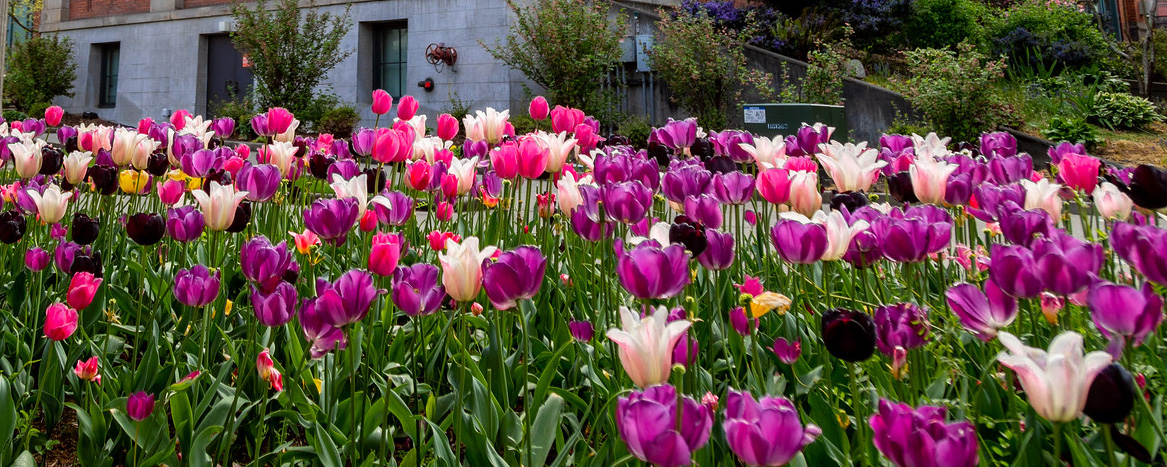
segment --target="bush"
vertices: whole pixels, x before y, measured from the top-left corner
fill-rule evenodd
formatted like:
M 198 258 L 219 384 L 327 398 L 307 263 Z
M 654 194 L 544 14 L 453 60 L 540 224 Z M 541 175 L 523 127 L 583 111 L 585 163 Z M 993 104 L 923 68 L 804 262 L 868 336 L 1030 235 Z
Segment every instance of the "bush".
M 330 133 L 337 137 L 346 137 L 352 135 L 354 128 L 360 119 L 358 111 L 352 105 L 340 105 L 324 112 L 316 126 L 317 133 Z
M 697 118 L 705 128 L 716 129 L 726 128 L 731 110 L 735 106 L 743 88 L 755 88 L 767 98 L 772 91 L 770 75 L 747 67 L 743 47 L 745 36 L 726 29 L 716 27 L 714 20 L 701 11 L 693 15 L 681 9 L 674 15 L 665 17 L 658 23 L 659 33 L 654 47 L 650 53 L 656 72 L 671 92 L 671 99 Z
M 1004 60 L 987 60 L 984 55 L 974 50 L 972 45 L 965 43 L 959 46 L 957 52 L 939 49 L 920 49 L 906 53 L 911 75 L 900 87 L 905 97 L 933 128 L 941 134 L 949 135 L 956 141 L 973 141 L 982 131 L 988 131 L 1013 120 L 1011 109 L 1004 104 L 993 82 L 1004 76 Z
M 841 2 L 839 9 L 845 22 L 853 29 L 854 33 L 851 38 L 857 48 L 878 52 L 884 52 L 893 50 L 904 41 L 903 27 L 912 10 L 910 0 L 846 0 Z
M 613 94 L 601 92 L 601 82 L 616 65 L 622 54 L 619 43 L 623 36 L 624 22 L 623 16 L 616 16 L 614 22 L 608 19 L 609 4 L 603 1 L 591 2 L 580 0 L 539 0 L 527 7 L 521 7 L 511 0 L 506 2 L 514 12 L 516 19 L 504 41 L 492 47 L 479 42 L 493 57 L 522 72 L 526 77 L 547 90 L 549 100 L 553 103 L 579 108 L 603 121 L 610 119 Z
M 27 119 L 28 115 L 23 112 L 17 110 L 11 109 L 3 110 L 2 115 L 4 121 L 9 122 Z
M 1153 103 L 1145 98 L 1119 92 L 1100 92 L 1095 96 L 1093 108 L 1090 113 L 1091 120 L 1111 130 L 1122 129 L 1139 129 L 1153 122 L 1161 121 L 1163 117 L 1158 113 Z
M 769 47 L 779 53 L 803 60 L 808 59 L 809 52 L 817 48 L 819 42 L 830 43 L 842 38 L 842 30 L 843 24 L 831 10 L 816 8 L 809 8 L 798 18 L 788 18 L 774 25 L 770 32 L 773 38 Z
M 631 143 L 633 147 L 640 148 L 646 147 L 649 138 L 653 127 L 647 117 L 636 115 L 629 115 L 620 123 L 617 129 L 617 133 L 627 137 Z
M 73 86 L 77 64 L 73 58 L 72 51 L 74 44 L 71 38 L 55 35 L 41 35 L 13 45 L 7 62 L 9 66 L 4 85 L 5 98 L 19 109 L 30 111 L 34 105 L 50 102 L 58 96 L 74 97 Z
M 1074 6 L 1040 0 L 1027 0 L 1006 11 L 989 29 L 993 53 L 1008 55 L 1011 68 L 1024 69 L 1048 69 L 1056 71 L 1067 68 L 1075 69 L 1092 66 L 1109 53 L 1105 35 L 1098 28 L 1091 14 L 1080 11 Z
M 217 102 L 211 102 L 209 114 L 215 118 L 232 117 L 236 123 L 235 134 L 238 138 L 245 140 L 253 139 L 257 136 L 253 133 L 250 123 L 251 118 L 256 114 L 256 108 L 254 102 L 249 94 L 242 94 L 230 99 Z
M 1086 145 L 1088 149 L 1092 149 L 1104 141 L 1097 134 L 1094 127 L 1088 123 L 1086 119 L 1082 117 L 1054 117 L 1049 120 L 1047 128 L 1042 131 L 1043 136 L 1054 142 L 1059 142 L 1066 141 L 1077 144 L 1080 143 Z
M 912 6 L 912 11 L 905 25 L 904 32 L 908 40 L 913 46 L 921 48 L 945 48 L 952 49 L 965 42 L 980 46 L 984 43 L 984 28 L 979 21 L 990 16 L 989 8 L 974 0 L 916 0 Z
M 521 135 L 535 131 L 538 123 L 525 112 L 519 113 L 521 114 L 511 116 L 507 121 L 514 127 L 516 135 Z M 542 124 L 542 130 L 546 131 L 550 131 L 549 125 L 551 121 L 545 120 Z
M 807 72 L 801 86 L 803 102 L 819 104 L 838 105 L 842 103 L 843 87 L 844 78 L 851 74 L 847 66 L 848 59 L 842 52 L 851 45 L 845 33 L 844 39 L 838 43 L 828 44 L 821 44 L 818 49 L 809 53 Z M 845 27 L 846 32 L 850 30 Z

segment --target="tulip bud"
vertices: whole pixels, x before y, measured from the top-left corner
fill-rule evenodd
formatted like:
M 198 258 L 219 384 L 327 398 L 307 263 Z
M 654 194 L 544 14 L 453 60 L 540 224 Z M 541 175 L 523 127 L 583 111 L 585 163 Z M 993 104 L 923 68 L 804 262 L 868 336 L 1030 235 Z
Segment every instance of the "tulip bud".
M 475 316 L 479 316 L 481 315 L 483 311 L 483 307 L 480 303 L 476 302 L 474 302 L 471 306 L 471 313 Z
M 789 365 L 793 365 L 798 359 L 801 353 L 801 345 L 800 341 L 790 342 L 783 338 L 779 338 L 774 341 L 772 350 L 782 363 Z
M 55 303 L 46 308 L 46 316 L 44 326 L 44 336 L 55 341 L 62 341 L 68 338 L 74 333 L 78 325 L 78 311 L 62 303 Z
M 64 111 L 60 106 L 51 106 L 45 109 L 45 123 L 52 127 L 59 125 L 63 117 Z
M 74 372 L 78 379 L 93 382 L 100 384 L 101 378 L 98 372 L 99 370 L 99 361 L 97 356 L 94 356 L 85 361 L 78 360 L 75 365 Z
M 572 336 L 576 341 L 583 342 L 590 342 L 594 336 L 594 326 L 588 321 L 572 321 L 568 323 L 570 332 Z
M 537 96 L 529 103 L 529 114 L 531 118 L 537 121 L 545 120 L 548 116 L 550 111 L 549 109 L 549 105 L 545 98 L 541 96 Z
M 50 261 L 49 254 L 39 247 L 28 250 L 25 255 L 25 265 L 30 271 L 37 272 L 45 269 L 48 265 Z
M 390 111 L 392 104 L 392 97 L 385 91 L 381 89 L 378 89 L 372 92 L 372 112 L 377 115 L 384 115 Z
M 1101 423 L 1120 423 L 1129 416 L 1133 407 L 1135 394 L 1135 384 L 1130 372 L 1118 364 L 1112 363 L 1101 371 L 1095 378 L 1090 387 L 1083 412 L 1095 421 Z
M 418 109 L 419 105 L 416 99 L 408 95 L 401 98 L 398 104 L 397 113 L 397 118 L 402 121 L 408 121 L 413 119 Z
M 126 414 L 132 419 L 139 422 L 149 417 L 154 410 L 155 404 L 155 396 L 147 393 L 143 391 L 139 391 L 129 396 L 127 400 L 127 405 Z
M 842 309 L 834 309 L 823 313 L 821 320 L 822 338 L 827 349 L 833 356 L 848 362 L 861 362 L 871 357 L 874 353 L 876 340 L 876 326 L 873 319 L 867 313 Z
M 730 323 L 734 330 L 740 335 L 744 337 L 750 335 L 757 326 L 758 322 L 757 318 L 750 319 L 747 315 L 744 308 L 739 306 L 732 309 L 729 313 Z

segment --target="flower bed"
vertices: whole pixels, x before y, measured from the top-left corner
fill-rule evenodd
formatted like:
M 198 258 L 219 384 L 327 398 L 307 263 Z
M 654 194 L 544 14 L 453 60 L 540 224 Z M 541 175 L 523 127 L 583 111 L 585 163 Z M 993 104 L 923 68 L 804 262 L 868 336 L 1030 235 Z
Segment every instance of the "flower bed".
M 1162 332 L 1167 236 L 1160 210 L 1167 206 L 1167 173 L 1153 166 L 1113 169 L 1068 143 L 1052 150 L 1054 177 L 1039 173 L 1007 134 L 987 134 L 974 146 L 936 137 L 885 135 L 877 148 L 833 141 L 832 129 L 816 124 L 774 141 L 734 130 L 707 133 L 691 119 L 653 130 L 647 150 L 636 152 L 620 137 L 600 138 L 594 119 L 537 98 L 528 110 L 541 130 L 515 136 L 506 112 L 484 111 L 460 121 L 440 114 L 432 135 L 412 98 L 405 97 L 390 127 L 358 130 L 351 138 L 296 136 L 296 117 L 276 107 L 248 122 L 266 140 L 259 150 L 224 146 L 236 123 L 179 113 L 169 122 L 142 121 L 138 128 L 60 127 L 60 108 L 50 108 L 45 119 L 7 123 L 0 232 L 4 310 L 0 328 L 0 464 L 54 450 L 64 412 L 76 415 L 75 458 L 83 465 L 363 464 L 620 465 L 640 460 L 655 465 L 978 465 L 1065 458 L 1077 465 L 1152 461 L 1164 440 Z M 872 202 L 877 187 L 885 187 L 898 206 Z M 374 96 L 378 115 L 391 111 L 387 94 Z M 46 144 L 43 133 L 54 128 L 63 146 Z M 823 186 L 834 194 L 824 208 Z

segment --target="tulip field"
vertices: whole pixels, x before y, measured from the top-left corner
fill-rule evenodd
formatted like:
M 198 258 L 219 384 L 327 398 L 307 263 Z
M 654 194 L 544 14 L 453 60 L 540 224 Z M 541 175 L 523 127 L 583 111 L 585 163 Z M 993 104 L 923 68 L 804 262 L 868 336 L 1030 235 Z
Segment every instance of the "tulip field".
M 463 118 L 419 115 L 416 99 L 373 96 L 379 125 L 346 135 L 300 135 L 295 115 L 275 107 L 245 123 L 178 112 L 165 123 L 144 119 L 136 128 L 61 125 L 61 108 L 51 107 L 43 118 L 0 124 L 0 195 L 0 377 L 0 465 L 649 466 L 1049 466 L 1163 465 L 1167 428 L 1163 414 L 1167 380 L 1163 320 L 1167 273 L 1167 171 L 1153 166 L 1115 167 L 1066 142 L 1049 151 L 1050 166 L 1039 168 L 1006 132 L 958 143 L 936 135 L 886 135 L 878 141 L 853 143 L 824 125 L 807 124 L 786 138 L 701 128 L 695 119 L 670 121 L 644 142 L 602 133 L 596 119 L 536 97 L 527 110 L 538 129 L 516 135 L 507 111 L 480 110 Z M 236 125 L 251 125 L 259 142 L 232 142 Z

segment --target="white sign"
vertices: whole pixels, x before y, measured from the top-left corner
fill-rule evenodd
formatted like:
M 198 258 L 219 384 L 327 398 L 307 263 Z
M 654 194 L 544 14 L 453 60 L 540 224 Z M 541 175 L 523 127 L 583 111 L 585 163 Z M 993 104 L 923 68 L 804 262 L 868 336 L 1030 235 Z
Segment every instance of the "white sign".
M 749 124 L 762 124 L 766 123 L 766 115 L 765 108 L 761 107 L 744 107 L 744 123 Z

